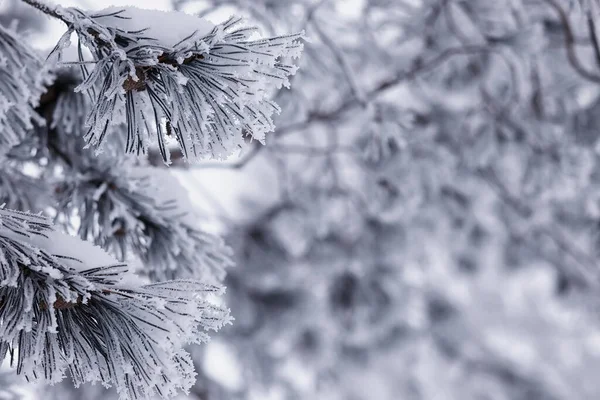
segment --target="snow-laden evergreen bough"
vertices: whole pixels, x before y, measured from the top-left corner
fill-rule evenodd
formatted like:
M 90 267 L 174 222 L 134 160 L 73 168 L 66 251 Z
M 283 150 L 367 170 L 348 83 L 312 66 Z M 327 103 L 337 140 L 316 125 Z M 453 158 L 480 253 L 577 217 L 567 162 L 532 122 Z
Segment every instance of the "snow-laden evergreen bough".
M 283 61 L 300 55 L 302 34 L 258 40 L 251 38 L 256 29 L 240 27 L 237 17 L 217 26 L 190 15 L 129 8 L 112 8 L 96 13 L 24 0 L 39 10 L 66 23 L 68 29 L 45 62 L 13 32 L 0 27 L 0 150 L 3 174 L 15 168 L 24 178 L 14 178 L 15 191 L 7 196 L 7 204 L 23 211 L 0 209 L 0 355 L 29 380 L 56 383 L 68 375 L 76 386 L 88 381 L 115 387 L 122 399 L 169 397 L 194 385 L 194 365 L 182 346 L 208 341 L 207 331 L 218 329 L 230 321 L 229 310 L 211 303 L 213 297 L 221 294 L 224 268 L 230 265 L 230 251 L 223 241 L 195 224 L 188 198 L 168 174 L 146 165 L 143 159 L 132 158 L 123 153 L 145 154 L 150 146 L 157 146 L 165 163 L 169 163 L 169 141 L 176 141 L 188 162 L 206 157 L 222 158 L 231 154 L 248 136 L 263 141 L 265 133 L 274 129 L 271 117 L 279 109 L 269 98 L 271 90 L 286 85 L 296 68 Z M 44 194 L 20 203 L 15 200 L 19 189 L 29 181 L 38 183 Z M 80 238 L 61 233 L 46 217 L 23 210 L 54 210 L 55 221 L 78 233 Z M 125 260 L 141 261 L 143 279 L 136 278 Z M 78 39 L 76 59 L 68 59 L 70 37 L 74 32 Z M 195 279 L 152 283 L 141 283 L 174 278 Z M 10 187 L 2 180 L 0 188 Z
M 283 58 L 298 58 L 302 49 L 302 33 L 266 39 L 251 40 L 256 28 L 242 27 L 240 18 L 233 17 L 222 24 L 215 26 L 199 18 L 182 13 L 156 11 L 133 8 L 110 8 L 89 15 L 78 9 L 57 7 L 53 10 L 69 27 L 52 53 L 60 60 L 62 50 L 69 46 L 72 33 L 78 36 L 78 59 L 85 79 L 75 90 L 88 92 L 94 102 L 86 120 L 87 130 L 86 142 L 100 149 L 112 126 L 123 122 L 127 124 L 126 152 L 139 154 L 145 153 L 150 143 L 156 142 L 165 163 L 170 164 L 169 137 L 175 138 L 186 160 L 196 161 L 202 158 L 225 158 L 238 148 L 246 135 L 263 142 L 266 133 L 274 130 L 272 115 L 280 109 L 269 97 L 271 89 L 289 85 L 288 77 L 296 72 L 296 67 L 285 62 Z M 85 55 L 84 47 L 91 51 L 91 60 Z
M 194 372 L 188 354 L 182 349 L 185 344 L 204 342 L 209 338 L 204 331 L 217 329 L 229 321 L 228 311 L 207 301 L 206 296 L 221 293 L 221 288 L 190 281 L 175 281 L 144 285 L 137 285 L 126 264 L 119 263 L 100 248 L 55 230 L 50 222 L 42 216 L 6 210 L 0 210 L 0 360 L 9 352 L 11 364 L 29 379 L 54 383 L 60 381 L 67 370 L 76 386 L 89 381 L 115 386 L 123 399 L 146 398 L 154 394 L 171 396 L 179 389 L 187 389 L 193 384 Z
M 68 228 L 78 232 L 81 238 L 96 243 L 122 261 L 132 254 L 142 260 L 143 268 L 140 272 L 154 280 L 188 278 L 216 281 L 223 280 L 226 267 L 231 266 L 230 251 L 221 238 L 204 230 L 186 191 L 166 170 L 138 165 L 137 160 L 124 156 L 121 147 L 124 143 L 116 137 L 126 129 L 122 125 L 109 142 L 102 154 L 93 155 L 90 150 L 81 150 L 85 143 L 81 137 L 73 134 L 74 127 L 82 127 L 82 118 L 88 103 L 84 94 L 70 91 L 81 80 L 79 75 L 68 70 L 59 73 L 52 90 L 56 94 L 55 108 L 49 112 L 52 116 L 51 130 L 47 134 L 48 147 L 64 155 L 68 153 L 68 174 L 60 179 L 55 189 L 60 217 L 65 221 Z
M 166 172 L 148 167 L 138 167 L 125 163 L 109 168 L 105 165 L 112 160 L 99 156 L 98 163 L 86 168 L 87 172 L 68 179 L 59 186 L 59 209 L 77 209 L 80 215 L 71 226 L 76 228 L 82 239 L 92 241 L 115 254 L 118 259 L 124 260 L 131 254 L 138 255 L 144 266 L 141 273 L 155 280 L 182 278 L 192 278 L 218 281 L 224 278 L 226 268 L 232 265 L 230 250 L 221 238 L 203 230 L 188 198 L 187 192 Z M 71 215 L 65 214 L 66 221 L 72 220 Z

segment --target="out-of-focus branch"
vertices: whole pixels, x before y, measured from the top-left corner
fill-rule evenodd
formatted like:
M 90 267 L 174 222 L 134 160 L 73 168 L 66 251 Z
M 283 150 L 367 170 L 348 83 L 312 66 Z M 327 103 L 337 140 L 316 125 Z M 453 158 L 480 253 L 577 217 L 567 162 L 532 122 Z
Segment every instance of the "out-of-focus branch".
M 365 97 L 366 101 L 370 101 L 386 91 L 395 87 L 404 81 L 416 78 L 416 77 L 437 67 L 454 56 L 461 55 L 469 55 L 482 53 L 493 52 L 494 48 L 483 46 L 459 46 L 461 47 L 447 49 L 429 61 L 425 62 L 418 58 L 409 70 L 399 72 L 394 76 L 387 80 L 381 82 L 374 88 L 365 93 Z M 276 131 L 276 135 L 280 137 L 305 128 L 316 122 L 331 122 L 336 120 L 342 116 L 345 112 L 349 111 L 355 107 L 360 106 L 361 102 L 356 98 L 351 98 L 340 104 L 337 108 L 323 112 L 315 112 L 309 113 L 308 117 L 303 121 L 282 126 Z
M 575 261 L 577 268 L 576 274 L 567 270 L 550 257 L 545 257 L 549 262 L 553 264 L 558 271 L 573 280 L 582 285 L 598 285 L 598 276 L 593 273 L 595 262 L 593 258 L 576 247 L 557 229 L 552 229 L 542 228 L 539 232 L 544 236 L 550 239 L 563 253 L 568 255 Z M 485 181 L 495 192 L 501 201 L 519 215 L 524 218 L 529 218 L 533 211 L 533 207 L 527 204 L 522 200 L 511 194 L 508 190 L 502 183 L 496 173 L 490 169 L 479 169 L 474 171 L 475 175 Z M 502 123 L 520 135 L 525 137 L 525 129 L 520 124 L 509 117 L 505 110 L 498 109 L 489 96 L 483 96 L 487 110 L 498 122 Z M 534 144 L 530 144 L 531 152 L 542 152 L 545 150 Z M 545 256 L 539 249 L 535 249 L 541 256 Z
M 315 155 L 328 155 L 334 153 L 342 153 L 353 154 L 357 152 L 357 149 L 351 146 L 339 146 L 331 148 L 332 147 L 319 147 L 296 145 L 271 145 L 269 148 L 279 152 L 296 154 Z
M 365 106 L 366 104 L 363 91 L 359 86 L 355 77 L 355 75 L 346 57 L 343 52 L 327 34 L 323 30 L 314 18 L 310 21 L 325 46 L 330 49 L 340 66 L 346 80 L 347 81 L 353 96 L 358 100 L 361 105 Z
M 541 227 L 535 230 L 554 243 L 561 252 L 568 255 L 575 261 L 575 265 L 578 273 L 576 275 L 571 271 L 561 268 L 561 272 L 570 277 L 575 279 L 578 283 L 594 287 L 598 285 L 598 276 L 593 273 L 595 263 L 593 259 L 579 249 L 577 249 L 573 243 L 566 239 L 559 229 L 549 229 L 545 227 Z M 476 174 L 486 182 L 495 192 L 503 203 L 507 205 L 519 215 L 526 219 L 531 215 L 533 208 L 509 192 L 507 188 L 503 185 L 496 173 L 492 169 L 489 168 L 476 170 Z
M 463 45 L 467 45 L 472 42 L 471 38 L 463 32 L 455 20 L 451 10 L 448 4 L 450 2 L 447 0 L 443 1 L 444 15 L 450 30 L 457 38 Z M 456 7 L 461 7 L 460 5 L 456 5 Z
M 590 33 L 590 36 L 595 56 L 596 62 L 599 68 L 600 66 L 600 43 L 598 38 L 598 34 L 596 30 L 596 25 L 593 18 L 589 15 L 587 19 L 588 23 L 588 29 Z
M 483 358 L 471 354 L 467 351 L 448 340 L 445 336 L 435 331 L 432 336 L 433 342 L 438 349 L 452 359 L 457 361 L 470 376 L 481 374 L 492 376 L 509 386 L 519 389 L 527 388 L 523 391 L 536 398 L 542 398 L 548 400 L 558 400 L 544 383 L 532 377 L 515 370 L 512 364 L 498 357 L 487 357 Z
M 595 83 L 600 83 L 600 75 L 597 75 L 587 70 L 581 63 L 575 49 L 575 36 L 568 17 L 566 13 L 556 0 L 544 0 L 547 4 L 555 10 L 559 17 L 561 25 L 563 26 L 568 61 L 579 75 L 584 78 Z

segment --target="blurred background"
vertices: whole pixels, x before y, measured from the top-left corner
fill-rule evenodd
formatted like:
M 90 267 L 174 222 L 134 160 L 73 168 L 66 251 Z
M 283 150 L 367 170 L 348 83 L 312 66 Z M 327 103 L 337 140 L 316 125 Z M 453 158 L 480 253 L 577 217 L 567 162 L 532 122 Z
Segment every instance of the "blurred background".
M 600 399 L 600 303 L 599 299 L 600 189 L 599 159 L 600 107 L 600 5 L 594 0 L 203 0 L 92 1 L 60 2 L 88 9 L 129 5 L 193 13 L 218 23 L 233 14 L 242 15 L 269 35 L 306 31 L 309 40 L 291 88 L 272 94 L 283 110 L 265 147 L 254 141 L 231 160 L 190 165 L 176 161 L 169 171 L 180 178 L 197 207 L 233 248 L 237 265 L 226 272 L 227 301 L 236 322 L 217 333 L 210 344 L 192 349 L 199 379 L 191 393 L 180 398 L 211 400 L 241 399 L 356 400 L 483 400 Z M 14 0 L 0 0 L 0 24 L 16 26 L 42 52 L 51 49 L 62 32 L 62 25 Z M 91 386 L 74 389 L 69 381 L 53 387 L 31 387 L 7 373 L 0 375 L 0 399 L 116 399 L 114 392 Z

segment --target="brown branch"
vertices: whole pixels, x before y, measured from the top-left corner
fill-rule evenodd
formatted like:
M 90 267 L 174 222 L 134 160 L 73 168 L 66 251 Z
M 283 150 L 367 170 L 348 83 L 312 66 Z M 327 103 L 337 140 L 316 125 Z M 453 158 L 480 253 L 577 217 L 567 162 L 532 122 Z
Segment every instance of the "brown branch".
M 53 309 L 58 310 L 65 310 L 84 305 L 82 296 L 78 294 L 76 301 L 72 302 L 67 301 L 59 295 L 58 295 L 52 306 Z M 48 305 L 45 301 L 40 301 L 39 305 L 41 310 L 45 311 L 49 309 Z M 112 292 L 108 290 L 103 290 L 99 293 L 106 294 L 111 294 Z M 4 304 L 2 300 L 0 300 L 0 308 L 2 308 Z
M 74 302 L 68 302 L 63 299 L 60 295 L 57 295 L 57 298 L 53 305 L 53 308 L 57 310 L 63 310 L 70 309 L 77 306 L 82 304 L 83 299 L 81 295 L 78 296 L 76 301 Z M 41 308 L 44 310 L 48 309 L 47 308 L 47 304 L 43 303 L 41 303 Z

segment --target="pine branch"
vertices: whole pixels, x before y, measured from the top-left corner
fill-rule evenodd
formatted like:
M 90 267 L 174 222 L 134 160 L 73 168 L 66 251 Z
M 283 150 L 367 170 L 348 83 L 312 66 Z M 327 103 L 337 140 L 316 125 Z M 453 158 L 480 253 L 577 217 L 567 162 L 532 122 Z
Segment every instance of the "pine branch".
M 46 182 L 35 177 L 29 176 L 22 172 L 22 165 L 6 160 L 5 160 L 0 163 L 0 204 L 4 204 L 7 208 L 32 211 L 40 211 L 51 204 L 51 199 L 49 187 Z
M 225 158 L 243 141 L 243 130 L 257 140 L 264 141 L 264 135 L 274 129 L 272 114 L 280 111 L 276 104 L 268 100 L 269 90 L 288 85 L 288 76 L 295 73 L 296 67 L 283 62 L 284 57 L 298 58 L 302 49 L 302 34 L 290 35 L 251 41 L 255 28 L 239 28 L 240 19 L 233 18 L 218 26 L 207 29 L 207 22 L 183 13 L 178 14 L 183 20 L 201 27 L 183 37 L 176 43 L 160 37 L 149 37 L 146 31 L 150 28 L 138 29 L 137 20 L 146 15 L 151 19 L 156 12 L 131 8 L 109 9 L 90 15 L 76 8 L 67 8 L 60 11 L 69 23 L 68 28 L 53 52 L 59 59 L 73 32 L 79 36 L 79 63 L 84 80 L 75 90 L 88 92 L 94 100 L 85 122 L 90 127 L 85 137 L 87 142 L 100 149 L 115 125 L 125 123 L 127 127 L 125 150 L 129 153 L 142 154 L 147 152 L 151 136 L 155 139 L 164 163 L 171 163 L 167 140 L 169 136 L 175 137 L 186 161 L 196 161 L 203 157 Z M 90 71 L 80 49 L 84 45 L 92 52 L 94 65 Z
M 75 226 L 82 239 L 90 240 L 109 251 L 122 261 L 134 254 L 143 262 L 144 268 L 139 272 L 155 280 L 178 278 L 200 278 L 206 281 L 219 281 L 223 279 L 225 269 L 232 264 L 230 250 L 220 238 L 202 229 L 200 219 L 194 213 L 186 192 L 165 170 L 145 167 L 137 167 L 125 162 L 109 165 L 114 160 L 101 158 L 101 162 L 89 164 L 78 174 L 58 187 L 59 210 L 78 210 Z M 71 221 L 70 212 L 58 212 L 67 221 Z
M 175 394 L 177 390 L 188 390 L 194 382 L 193 366 L 182 347 L 189 342 L 202 342 L 208 339 L 207 334 L 199 330 L 216 330 L 229 321 L 228 311 L 207 302 L 205 296 L 221 293 L 221 288 L 190 281 L 178 281 L 141 285 L 129 274 L 127 265 L 118 263 L 99 248 L 70 236 L 58 233 L 45 217 L 0 209 L 0 250 L 0 321 L 0 360 L 4 360 L 8 351 L 11 355 L 11 365 L 16 366 L 16 372 L 31 380 L 54 383 L 63 379 L 66 369 L 77 386 L 85 382 L 98 382 L 116 386 L 121 399 L 150 398 L 154 393 L 166 398 Z
M 47 157 L 62 167 L 58 172 L 47 171 L 44 181 L 53 186 L 56 213 L 56 218 L 78 233 L 82 239 L 94 242 L 122 261 L 136 255 L 144 264 L 144 270 L 139 272 L 155 280 L 178 277 L 204 278 L 215 282 L 221 280 L 226 267 L 231 265 L 230 251 L 220 238 L 205 231 L 189 200 L 186 191 L 165 171 L 140 166 L 136 161 L 122 153 L 123 143 L 119 141 L 125 128 L 121 127 L 105 146 L 105 153 L 95 155 L 91 149 L 82 149 L 85 143 L 82 137 L 77 135 L 77 127 L 81 125 L 89 103 L 84 93 L 73 93 L 72 88 L 78 84 L 76 75 L 69 71 L 59 71 L 56 80 L 44 98 L 39 111 L 46 119 L 46 128 L 36 131 L 41 139 L 39 144 L 42 148 L 36 156 L 40 164 Z

